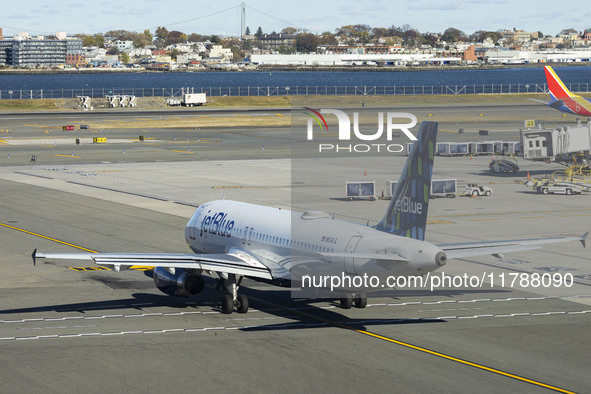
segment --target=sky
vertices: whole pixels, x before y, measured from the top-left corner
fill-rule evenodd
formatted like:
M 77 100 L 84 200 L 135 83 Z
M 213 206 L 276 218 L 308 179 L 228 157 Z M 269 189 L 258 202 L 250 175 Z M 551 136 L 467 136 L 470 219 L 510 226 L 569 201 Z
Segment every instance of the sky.
M 292 26 L 309 30 L 314 33 L 333 32 L 339 27 L 354 24 L 366 24 L 372 27 L 384 27 L 409 25 L 422 33 L 429 32 L 441 33 L 451 26 L 469 34 L 479 30 L 520 29 L 554 35 L 567 28 L 573 28 L 580 32 L 591 27 L 591 7 L 581 6 L 582 2 L 561 2 L 553 0 L 359 0 L 299 0 L 295 2 L 285 2 L 274 0 L 246 0 L 246 24 L 253 34 L 260 25 L 264 32 L 280 31 L 283 27 Z M 0 21 L 5 37 L 23 31 L 33 35 L 48 35 L 62 30 L 70 34 L 81 33 L 93 34 L 114 30 L 142 31 L 147 28 L 152 32 L 159 26 L 188 33 L 228 35 L 240 35 L 240 0 L 195 1 L 175 0 L 127 0 L 118 2 L 101 0 L 85 1 L 28 0 L 11 2 L 3 10 Z

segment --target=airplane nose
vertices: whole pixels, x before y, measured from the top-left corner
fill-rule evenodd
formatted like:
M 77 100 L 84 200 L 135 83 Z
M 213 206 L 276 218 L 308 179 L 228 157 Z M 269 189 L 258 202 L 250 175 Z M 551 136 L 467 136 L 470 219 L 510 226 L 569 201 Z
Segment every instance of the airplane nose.
M 435 257 L 435 263 L 439 266 L 443 266 L 445 265 L 447 261 L 447 257 L 445 253 L 442 251 L 441 251 L 437 253 Z

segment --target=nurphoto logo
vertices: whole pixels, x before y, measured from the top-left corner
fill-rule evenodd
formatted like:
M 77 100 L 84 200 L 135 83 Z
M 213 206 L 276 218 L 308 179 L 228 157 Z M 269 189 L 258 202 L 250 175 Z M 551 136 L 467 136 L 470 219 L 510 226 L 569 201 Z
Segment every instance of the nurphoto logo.
M 359 125 L 359 112 L 353 112 L 353 122 L 348 114 L 341 110 L 335 109 L 320 109 L 319 111 L 308 107 L 303 108 L 311 112 L 304 112 L 309 118 L 307 121 L 307 134 L 306 138 L 310 141 L 314 140 L 314 124 L 320 131 L 329 132 L 329 127 L 327 121 L 323 115 L 328 114 L 335 115 L 338 122 L 338 141 L 361 141 L 368 142 L 383 139 L 385 133 L 386 141 L 392 141 L 394 131 L 402 131 L 410 141 L 415 141 L 418 139 L 408 130 L 417 124 L 417 119 L 415 115 L 409 113 L 395 112 L 378 112 L 378 120 L 377 131 L 370 133 L 365 133 L 360 130 Z M 404 151 L 404 146 L 400 144 L 372 143 L 348 144 L 335 144 L 323 143 L 318 145 L 320 152 L 343 152 L 356 153 L 379 152 L 385 151 L 395 153 Z M 399 120 L 407 120 L 403 124 Z

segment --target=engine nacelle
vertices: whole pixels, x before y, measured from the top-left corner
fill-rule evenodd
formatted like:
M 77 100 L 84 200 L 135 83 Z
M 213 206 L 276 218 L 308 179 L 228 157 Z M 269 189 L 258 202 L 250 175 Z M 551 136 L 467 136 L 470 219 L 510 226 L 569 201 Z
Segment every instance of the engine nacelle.
M 155 267 L 153 277 L 156 286 L 159 290 L 166 294 L 174 296 L 187 297 L 200 294 L 203 290 L 205 286 L 205 282 L 201 276 L 193 273 L 187 272 L 185 269 L 177 268 L 173 270 L 174 274 L 167 269 L 162 267 Z

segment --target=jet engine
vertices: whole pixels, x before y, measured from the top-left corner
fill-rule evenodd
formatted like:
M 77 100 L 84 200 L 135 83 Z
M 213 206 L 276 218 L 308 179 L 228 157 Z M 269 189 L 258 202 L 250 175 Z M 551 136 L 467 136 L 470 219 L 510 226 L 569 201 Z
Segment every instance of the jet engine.
M 205 286 L 203 278 L 199 275 L 180 268 L 171 268 L 155 267 L 153 275 L 154 282 L 157 288 L 164 293 L 172 296 L 187 297 L 200 294 L 203 290 Z

